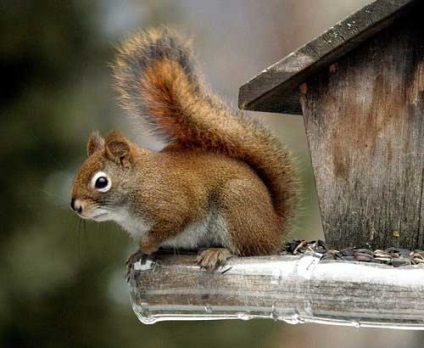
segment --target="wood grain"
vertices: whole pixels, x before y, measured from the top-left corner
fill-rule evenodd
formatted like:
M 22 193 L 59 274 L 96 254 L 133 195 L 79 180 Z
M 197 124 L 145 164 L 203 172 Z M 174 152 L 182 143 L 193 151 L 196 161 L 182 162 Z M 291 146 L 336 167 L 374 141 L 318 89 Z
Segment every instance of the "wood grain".
M 144 260 L 133 265 L 130 275 L 130 283 L 134 311 L 143 323 L 152 323 L 163 320 L 249 319 L 256 318 L 267 318 L 295 323 L 312 322 L 361 326 L 374 326 L 416 328 L 424 328 L 424 266 L 411 266 L 400 268 L 375 264 L 319 261 L 316 253 L 302 256 L 277 256 L 234 258 L 229 261 L 227 266 L 215 272 L 207 272 L 194 265 L 195 255 L 158 255 L 153 259 Z
M 395 246 L 410 248 L 423 248 L 424 213 L 423 208 L 424 168 L 424 26 L 418 13 L 385 30 L 308 81 L 301 89 L 301 102 L 316 181 L 325 235 L 327 243 L 337 248 L 352 245 L 359 246 L 369 242 L 375 249 Z

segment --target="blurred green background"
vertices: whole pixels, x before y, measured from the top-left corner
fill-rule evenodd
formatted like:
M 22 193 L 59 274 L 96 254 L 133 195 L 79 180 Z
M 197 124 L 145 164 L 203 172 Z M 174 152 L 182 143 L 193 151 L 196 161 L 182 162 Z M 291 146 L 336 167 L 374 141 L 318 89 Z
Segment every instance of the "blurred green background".
M 137 131 L 117 106 L 111 86 L 109 63 L 113 58 L 114 45 L 128 32 L 155 25 L 174 27 L 194 38 L 194 44 L 207 80 L 216 91 L 235 108 L 239 86 L 262 70 L 367 2 L 363 0 L 280 0 L 182 1 L 102 0 L 92 1 L 0 0 L 0 130 L 1 195 L 0 206 L 0 347 L 113 347 L 132 346 L 155 347 L 333 347 L 384 346 L 419 347 L 424 335 L 412 332 L 345 328 L 310 325 L 295 326 L 273 321 L 234 321 L 161 323 L 151 326 L 140 324 L 131 310 L 128 290 L 124 277 L 124 260 L 136 247 L 119 227 L 109 223 L 98 224 L 79 220 L 69 209 L 71 180 L 85 157 L 85 143 L 92 130 L 107 131 L 116 127 L 144 146 L 160 148 L 159 144 L 143 136 L 140 126 Z M 301 165 L 304 196 L 301 214 L 293 237 L 310 239 L 322 236 L 302 121 L 300 117 L 253 113 L 272 128 L 295 152 Z

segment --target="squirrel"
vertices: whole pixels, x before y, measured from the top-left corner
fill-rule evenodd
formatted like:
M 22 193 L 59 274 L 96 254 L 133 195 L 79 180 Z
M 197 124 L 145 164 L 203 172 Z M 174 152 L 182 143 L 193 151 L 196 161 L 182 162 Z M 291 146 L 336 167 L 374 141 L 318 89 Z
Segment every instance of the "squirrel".
M 112 131 L 103 138 L 96 132 L 90 136 L 87 147 L 88 157 L 73 180 L 71 208 L 82 218 L 98 221 L 113 220 L 129 233 L 139 245 L 139 252 L 149 255 L 164 247 L 199 249 L 197 263 L 204 269 L 212 270 L 223 265 L 230 256 L 254 256 L 278 253 L 294 217 L 297 198 L 297 181 L 292 156 L 269 131 L 256 121 L 243 115 L 233 115 L 225 104 L 207 90 L 200 80 L 189 41 L 169 29 L 152 29 L 139 32 L 125 40 L 119 50 L 112 70 L 121 105 L 133 116 L 145 122 L 151 132 L 167 143 L 161 151 L 155 152 L 141 148 L 116 131 Z

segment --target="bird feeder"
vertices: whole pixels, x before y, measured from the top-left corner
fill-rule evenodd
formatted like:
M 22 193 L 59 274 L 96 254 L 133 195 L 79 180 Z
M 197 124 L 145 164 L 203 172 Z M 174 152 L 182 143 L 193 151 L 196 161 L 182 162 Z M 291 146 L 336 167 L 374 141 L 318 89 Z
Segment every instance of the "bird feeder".
M 394 246 L 413 249 L 423 247 L 424 223 L 423 191 L 424 185 L 424 23 L 422 19 L 424 4 L 417 0 L 377 0 L 342 21 L 312 41 L 268 68 L 240 88 L 239 103 L 243 109 L 303 115 L 316 183 L 324 232 L 327 243 L 336 248 L 352 245 L 358 246 L 368 244 L 375 248 Z

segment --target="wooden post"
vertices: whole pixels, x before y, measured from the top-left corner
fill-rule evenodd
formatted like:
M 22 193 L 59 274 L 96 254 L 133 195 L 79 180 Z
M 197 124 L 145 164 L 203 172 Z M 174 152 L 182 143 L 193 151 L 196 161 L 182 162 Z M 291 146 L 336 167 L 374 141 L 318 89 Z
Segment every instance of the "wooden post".
M 406 248 L 422 248 L 424 231 L 423 189 L 424 183 L 424 26 L 420 15 L 407 16 L 348 54 L 342 57 L 301 86 L 301 101 L 320 203 L 324 231 L 327 243 L 337 248 L 353 245 L 359 246 L 368 242 L 375 248 L 398 246 Z

